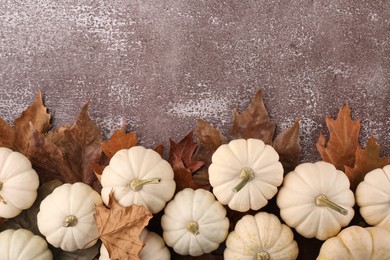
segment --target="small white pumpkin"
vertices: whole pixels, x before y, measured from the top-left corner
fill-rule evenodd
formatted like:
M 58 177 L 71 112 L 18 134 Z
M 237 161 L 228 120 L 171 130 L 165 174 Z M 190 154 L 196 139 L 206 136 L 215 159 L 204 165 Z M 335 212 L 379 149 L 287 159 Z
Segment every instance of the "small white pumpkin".
M 176 194 L 173 200 L 168 203 L 164 210 L 164 215 L 162 216 L 161 223 L 163 231 L 163 237 L 167 245 L 173 248 L 176 253 L 183 255 L 199 256 L 205 253 L 209 253 L 218 248 L 220 243 L 224 241 L 228 233 L 229 221 L 226 215 L 226 210 L 215 198 L 211 192 L 201 189 L 194 190 L 187 188 Z
M 95 212 L 95 207 L 103 204 L 100 195 L 89 186 L 83 183 L 80 182 L 72 184 L 64 184 L 58 187 L 41 202 L 40 210 L 37 216 L 37 222 L 39 230 L 46 238 L 49 243 L 56 247 L 60 247 L 63 251 L 72 251 L 93 246 L 97 242 L 99 235 L 99 231 L 96 225 L 94 216 Z
M 144 243 L 144 247 L 141 250 L 139 255 L 141 260 L 170 260 L 170 254 L 169 250 L 166 246 L 164 240 L 157 234 L 144 229 L 140 235 L 140 240 Z M 102 243 L 100 250 L 100 255 L 99 260 L 110 260 L 108 251 Z
M 113 191 L 114 196 L 120 205 L 126 207 L 134 204 L 146 207 L 154 214 L 162 210 L 167 202 L 173 197 L 176 185 L 174 179 L 174 174 L 172 168 L 168 162 L 161 158 L 160 154 L 151 149 L 146 149 L 141 146 L 136 146 L 129 149 L 124 149 L 117 152 L 111 159 L 109 164 L 103 171 L 101 179 L 101 183 L 103 187 L 101 193 L 104 203 L 108 204 L 110 191 Z
M 305 237 L 310 238 L 315 237 L 320 240 L 324 240 L 337 234 L 343 227 L 348 225 L 354 216 L 353 206 L 355 202 L 353 193 L 350 189 L 350 183 L 348 178 L 343 172 L 338 170 L 330 163 L 320 161 L 315 163 L 304 163 L 297 166 L 294 171 L 290 172 L 285 176 L 283 185 L 280 189 L 277 198 L 277 204 L 280 209 L 281 218 L 285 221 L 288 226 L 295 228 L 298 233 Z
M 327 239 L 322 245 L 317 260 L 329 260 L 334 259 L 341 260 L 360 259 L 364 260 L 368 259 L 373 260 L 379 260 L 390 259 L 390 252 L 389 248 L 390 242 L 390 233 L 388 230 L 378 227 L 371 227 L 365 228 L 358 226 L 351 226 L 344 229 L 335 237 Z
M 224 259 L 228 260 L 233 259 L 246 259 L 250 260 L 255 259 L 261 260 L 272 259 L 284 259 L 289 260 L 297 258 L 299 252 L 297 243 L 294 239 L 294 235 L 289 227 L 281 223 L 275 215 L 264 212 L 259 212 L 254 216 L 250 215 L 246 215 L 237 222 L 234 230 L 228 236 L 226 243 L 226 248 L 224 252 Z
M 17 216 L 23 210 L 32 206 L 37 196 L 37 189 L 39 185 L 39 180 L 38 176 L 27 157 L 18 152 L 15 152 L 7 148 L 1 147 L 0 150 L 0 217 L 7 218 L 11 218 Z
M 35 235 L 30 231 L 25 229 L 8 229 L 0 233 L 0 259 L 5 260 L 33 260 L 37 259 L 42 260 L 49 260 L 53 259 L 52 253 L 49 249 L 46 241 L 42 237 Z
M 359 184 L 356 190 L 355 195 L 357 204 L 360 208 L 361 215 L 368 224 L 374 226 L 380 226 L 386 228 L 390 230 L 390 165 L 386 165 L 383 169 L 376 169 L 366 174 L 363 181 Z
M 242 212 L 248 211 L 250 209 L 257 210 L 265 206 L 268 202 L 277 192 L 283 180 L 283 169 L 282 165 L 279 161 L 279 156 L 272 146 L 266 144 L 262 141 L 258 139 L 237 139 L 220 146 L 214 153 L 212 157 L 212 163 L 209 168 L 209 179 L 210 183 L 213 187 L 213 192 L 217 199 L 224 205 L 228 205 L 229 208 Z

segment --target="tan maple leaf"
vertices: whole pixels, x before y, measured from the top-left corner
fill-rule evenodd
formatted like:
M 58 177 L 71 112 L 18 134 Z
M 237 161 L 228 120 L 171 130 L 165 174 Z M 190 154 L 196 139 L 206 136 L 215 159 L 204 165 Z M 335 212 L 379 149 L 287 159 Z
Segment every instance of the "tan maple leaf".
M 152 213 L 142 206 L 134 205 L 127 207 L 122 207 L 115 199 L 112 192 L 110 194 L 108 208 L 103 205 L 96 207 L 95 220 L 100 233 L 100 238 L 107 249 L 109 253 L 110 259 L 140 259 L 139 253 L 143 246 L 142 242 L 139 238 L 140 234 L 152 217 Z
M 264 105 L 262 96 L 262 91 L 258 90 L 255 96 L 252 100 L 249 106 L 240 114 L 235 108 L 233 111 L 233 124 L 231 132 L 231 135 L 237 139 L 240 138 L 248 139 L 249 138 L 255 138 L 263 140 L 267 144 L 271 144 L 272 142 L 276 127 L 276 124 L 270 120 L 268 113 Z
M 335 121 L 328 116 L 326 116 L 326 124 L 329 130 L 329 138 L 328 142 L 322 132 L 316 145 L 316 146 L 323 160 L 331 163 L 338 169 L 344 171 L 344 166 L 353 167 L 355 162 L 355 155 L 358 144 L 358 137 L 360 129 L 360 120 L 351 120 L 351 111 L 348 105 L 345 105 L 340 111 Z
M 283 166 L 285 174 L 295 169 L 296 166 L 298 165 L 301 153 L 300 139 L 299 130 L 299 120 L 296 120 L 292 126 L 283 130 L 275 139 L 273 143 L 273 148 L 277 151 L 279 155 L 279 159 Z
M 50 121 L 51 117 L 43 103 L 41 91 L 38 91 L 38 94 L 33 104 L 23 111 L 21 115 L 14 121 L 14 125 L 10 126 L 7 122 L 0 118 L 0 146 L 9 148 L 15 151 L 21 152 L 21 153 L 26 155 L 29 144 L 29 140 L 32 134 L 30 124 L 33 125 L 35 130 L 41 133 L 46 133 L 51 128 Z
M 368 141 L 367 146 L 363 149 L 358 147 L 356 151 L 355 163 L 353 167 L 345 166 L 345 172 L 349 179 L 351 184 L 351 190 L 355 191 L 357 186 L 360 182 L 364 180 L 364 176 L 369 172 L 377 168 L 382 168 L 387 165 L 389 161 L 388 157 L 380 157 L 380 153 L 381 147 L 376 143 L 375 139 L 372 135 Z

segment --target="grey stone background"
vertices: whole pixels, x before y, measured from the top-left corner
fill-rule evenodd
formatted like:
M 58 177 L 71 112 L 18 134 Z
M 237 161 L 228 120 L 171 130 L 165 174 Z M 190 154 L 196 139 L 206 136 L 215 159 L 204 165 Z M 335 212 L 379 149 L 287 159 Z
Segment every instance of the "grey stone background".
M 0 0 L 0 116 L 11 123 L 35 98 L 38 89 L 42 89 L 45 103 L 55 119 L 54 126 L 73 123 L 82 105 L 88 98 L 91 102 L 90 115 L 101 127 L 106 138 L 126 120 L 129 130 L 137 132 L 141 144 L 150 147 L 160 143 L 167 144 L 169 136 L 178 141 L 196 126 L 196 120 L 201 117 L 228 134 L 230 130 L 233 106 L 243 111 L 258 88 L 263 88 L 265 104 L 271 117 L 278 125 L 277 132 L 290 125 L 295 118 L 300 118 L 303 152 L 302 161 L 312 161 L 320 159 L 314 144 L 324 126 L 324 117 L 328 114 L 335 117 L 345 103 L 351 105 L 353 118 L 362 118 L 361 140 L 363 145 L 370 134 L 374 135 L 382 146 L 384 155 L 390 155 L 390 102 L 390 1 L 368 0 L 249 0 L 245 1 L 231 0 L 161 0 L 157 1 L 145 0 L 78 1 L 26 0 L 22 1 Z

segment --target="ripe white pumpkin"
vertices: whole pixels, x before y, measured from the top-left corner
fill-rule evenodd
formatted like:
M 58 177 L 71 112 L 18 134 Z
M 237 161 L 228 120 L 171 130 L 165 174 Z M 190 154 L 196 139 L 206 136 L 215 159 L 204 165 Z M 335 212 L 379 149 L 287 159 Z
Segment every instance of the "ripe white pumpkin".
M 315 237 L 320 240 L 324 240 L 330 237 L 337 235 L 341 228 L 348 225 L 354 216 L 353 206 L 355 202 L 354 195 L 350 188 L 349 180 L 343 172 L 336 169 L 332 164 L 320 161 L 315 163 L 304 163 L 297 166 L 294 171 L 290 172 L 285 176 L 283 185 L 280 189 L 277 198 L 277 204 L 280 209 L 281 218 L 285 221 L 288 226 L 295 228 L 298 233 L 305 237 L 310 238 Z
M 165 244 L 164 240 L 157 234 L 144 229 L 140 235 L 140 240 L 144 243 L 144 247 L 141 250 L 139 255 L 141 260 L 170 260 L 170 253 L 168 249 Z M 100 255 L 99 260 L 110 260 L 108 251 L 102 243 L 100 250 Z
M 279 156 L 272 146 L 266 144 L 262 141 L 258 139 L 237 139 L 220 146 L 214 153 L 212 157 L 212 163 L 209 168 L 209 179 L 210 183 L 213 187 L 213 192 L 217 199 L 224 205 L 228 205 L 229 208 L 242 212 L 248 211 L 250 209 L 257 210 L 265 206 L 268 202 L 277 192 L 283 180 L 283 169 L 282 165 L 279 161 Z
M 360 209 L 361 215 L 368 224 L 374 226 L 380 226 L 386 228 L 390 230 L 390 165 L 386 165 L 383 169 L 376 169 L 366 174 L 364 180 L 358 186 L 355 193 L 356 201 Z
M 59 247 L 65 251 L 72 251 L 93 246 L 96 242 L 99 236 L 99 231 L 96 225 L 94 216 L 95 212 L 95 206 L 104 204 L 99 194 L 86 184 L 78 182 L 73 184 L 64 184 L 58 187 L 41 202 L 40 210 L 37 216 L 37 220 L 39 231 L 45 236 L 47 241 L 55 247 Z
M 379 260 L 390 259 L 390 252 L 389 248 L 390 242 L 390 231 L 379 227 L 371 227 L 365 228 L 358 226 L 351 226 L 344 229 L 335 237 L 327 239 L 322 245 L 317 260 L 328 260 L 335 259 L 340 260 L 359 259 L 366 260 L 364 259 Z
M 250 215 L 246 215 L 237 222 L 234 230 L 228 236 L 226 243 L 226 248 L 224 252 L 224 259 L 228 260 L 233 259 L 257 259 L 261 260 L 272 259 L 284 259 L 288 260 L 297 258 L 299 252 L 297 243 L 294 239 L 293 233 L 289 227 L 281 223 L 275 215 L 264 212 L 259 212 L 254 216 Z
M 7 148 L 1 147 L 0 150 L 0 217 L 7 218 L 11 218 L 17 216 L 23 210 L 32 206 L 37 196 L 37 189 L 39 185 L 39 180 L 38 176 L 27 157 L 18 152 L 15 152 Z
M 161 223 L 163 231 L 163 237 L 167 245 L 173 248 L 176 253 L 183 255 L 199 256 L 205 253 L 209 253 L 218 248 L 220 243 L 224 241 L 228 233 L 229 221 L 226 215 L 226 210 L 215 198 L 211 192 L 201 189 L 194 190 L 187 188 L 176 194 L 173 200 L 168 203 L 164 210 L 164 215 L 162 216 Z
M 176 185 L 174 179 L 174 174 L 172 168 L 168 162 L 162 158 L 158 153 L 151 149 L 146 149 L 141 146 L 136 146 L 129 149 L 124 149 L 117 152 L 111 159 L 109 164 L 103 171 L 101 179 L 101 183 L 103 187 L 101 193 L 104 203 L 108 204 L 110 191 L 113 191 L 115 198 L 121 206 L 126 207 L 134 204 L 146 207 L 154 214 L 162 210 L 167 202 L 173 197 Z
M 37 259 L 42 260 L 49 260 L 53 259 L 52 253 L 49 249 L 46 241 L 42 237 L 35 235 L 30 231 L 25 229 L 8 229 L 0 233 L 0 259 L 5 260 L 33 260 Z

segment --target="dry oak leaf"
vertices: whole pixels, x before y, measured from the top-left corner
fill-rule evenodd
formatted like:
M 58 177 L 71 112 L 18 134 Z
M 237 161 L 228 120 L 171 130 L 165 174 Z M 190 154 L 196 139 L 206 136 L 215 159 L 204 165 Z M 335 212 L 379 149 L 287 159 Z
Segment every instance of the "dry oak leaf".
M 267 144 L 271 144 L 272 142 L 276 127 L 276 124 L 270 120 L 268 113 L 264 105 L 262 97 L 262 91 L 258 90 L 255 96 L 252 100 L 250 104 L 241 114 L 235 109 L 233 111 L 233 124 L 231 132 L 231 135 L 237 139 L 242 138 L 246 139 L 250 138 L 254 138 L 263 140 Z
M 274 149 L 278 152 L 279 156 L 279 160 L 282 164 L 284 169 L 285 174 L 295 169 L 296 166 L 298 165 L 301 153 L 300 139 L 299 130 L 300 126 L 299 125 L 299 120 L 296 120 L 292 126 L 283 130 L 275 139 L 273 143 Z
M 377 168 L 382 168 L 387 165 L 389 161 L 388 157 L 380 157 L 380 153 L 381 147 L 376 143 L 375 138 L 371 136 L 368 141 L 367 146 L 363 149 L 358 147 L 356 151 L 356 155 L 355 164 L 353 168 L 346 166 L 345 168 L 345 172 L 349 179 L 351 184 L 351 190 L 355 191 L 358 184 L 363 180 L 365 175 L 369 172 Z
M 360 129 L 360 120 L 351 120 L 351 111 L 348 105 L 345 105 L 340 111 L 335 121 L 328 116 L 326 116 L 326 124 L 329 130 L 329 138 L 328 142 L 322 132 L 316 145 L 316 146 L 323 160 L 333 164 L 338 170 L 344 171 L 344 166 L 353 167 L 355 163 L 355 156 L 358 145 L 358 137 Z
M 142 206 L 134 205 L 127 207 L 122 207 L 115 199 L 112 192 L 109 196 L 109 203 L 108 208 L 103 205 L 96 207 L 95 220 L 100 233 L 100 238 L 107 249 L 109 253 L 110 259 L 140 259 L 139 253 L 143 246 L 142 242 L 139 238 L 139 236 L 142 231 L 147 225 L 149 221 L 152 217 L 152 213 Z
M 6 122 L 0 118 L 0 146 L 9 148 L 15 151 L 21 152 L 21 153 L 26 155 L 29 144 L 29 140 L 31 137 L 31 129 L 30 124 L 32 124 L 36 130 L 41 133 L 45 133 L 51 128 L 50 121 L 51 117 L 43 103 L 41 91 L 38 91 L 38 94 L 33 104 L 31 105 L 25 110 L 22 113 L 14 122 L 14 126 L 11 126 Z
M 68 183 L 73 183 L 79 181 L 83 182 L 93 187 L 96 187 L 97 178 L 93 172 L 91 165 L 99 160 L 100 156 L 100 152 L 99 148 L 102 141 L 100 128 L 96 126 L 95 122 L 88 115 L 88 101 L 82 108 L 75 123 L 71 126 L 62 127 L 44 135 L 31 126 L 32 137 L 30 139 L 28 151 L 28 156 L 36 168 L 41 178 L 47 181 L 53 179 L 58 179 L 63 182 Z
M 127 133 L 126 134 L 125 128 L 125 124 L 124 127 L 121 129 L 116 130 L 109 139 L 109 140 L 102 142 L 101 147 L 102 150 L 105 155 L 110 159 L 113 157 L 116 152 L 122 149 L 128 149 L 132 147 L 137 145 L 137 139 L 136 134 L 131 132 Z
M 170 143 L 169 160 L 174 172 L 174 177 L 176 184 L 176 192 L 177 192 L 186 188 L 193 188 L 191 189 L 203 188 L 208 189 L 209 185 L 208 180 L 206 184 L 199 185 L 195 183 L 193 177 L 197 174 L 193 175 L 193 173 L 196 171 L 205 163 L 201 161 L 192 161 L 193 155 L 198 145 L 193 142 L 193 133 L 192 131 L 184 137 L 180 142 L 176 143 L 171 139 L 169 139 Z

